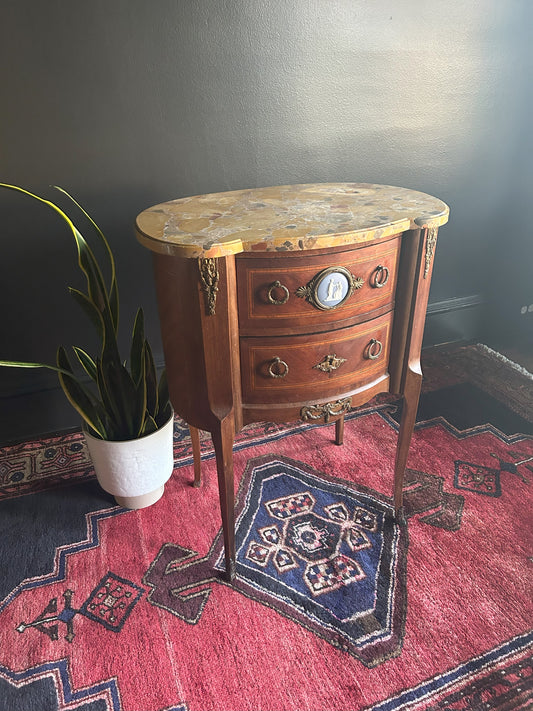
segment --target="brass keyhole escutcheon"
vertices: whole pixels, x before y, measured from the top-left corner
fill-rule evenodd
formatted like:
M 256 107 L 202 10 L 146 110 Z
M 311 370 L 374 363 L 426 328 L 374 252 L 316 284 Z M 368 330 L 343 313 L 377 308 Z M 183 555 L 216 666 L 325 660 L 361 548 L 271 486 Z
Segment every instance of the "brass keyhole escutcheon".
M 289 371 L 289 367 L 287 363 L 278 357 L 275 357 L 269 365 L 268 370 L 270 377 L 275 378 L 285 378 Z
M 282 305 L 288 302 L 289 296 L 289 291 L 278 279 L 269 286 L 267 293 L 267 298 L 269 303 L 277 305 Z M 275 297 L 275 291 L 283 291 L 283 296 L 277 300 Z
M 389 270 L 386 266 L 378 265 L 374 271 L 373 279 L 371 283 L 374 288 L 381 288 L 385 286 L 389 279 Z
M 334 353 L 324 357 L 322 361 L 314 366 L 312 368 L 320 370 L 323 372 L 329 373 L 339 368 L 342 364 L 346 362 L 346 358 L 339 357 Z

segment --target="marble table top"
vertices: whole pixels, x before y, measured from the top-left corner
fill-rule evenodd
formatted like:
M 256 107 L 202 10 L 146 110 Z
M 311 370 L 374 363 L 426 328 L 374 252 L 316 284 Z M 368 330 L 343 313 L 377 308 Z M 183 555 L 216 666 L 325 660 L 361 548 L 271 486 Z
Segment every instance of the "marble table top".
M 439 227 L 448 221 L 449 207 L 437 198 L 413 190 L 391 186 L 357 183 L 322 183 L 314 184 L 292 185 L 222 192 L 181 198 L 154 206 L 142 212 L 136 220 L 137 239 L 153 252 L 191 258 L 219 257 L 244 252 L 293 251 L 325 248 L 370 241 L 412 229 Z

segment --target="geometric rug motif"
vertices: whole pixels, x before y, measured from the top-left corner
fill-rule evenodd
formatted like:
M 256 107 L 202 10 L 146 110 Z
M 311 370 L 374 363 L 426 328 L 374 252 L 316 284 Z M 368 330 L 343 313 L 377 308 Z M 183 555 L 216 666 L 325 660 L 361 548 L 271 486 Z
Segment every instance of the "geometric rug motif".
M 508 453 L 508 457 L 515 461 L 511 461 L 507 458 L 503 459 L 495 453 L 491 453 L 491 456 L 498 461 L 500 473 L 511 473 L 517 475 L 524 483 L 528 483 L 526 477 L 519 468 L 523 466 L 531 472 L 533 472 L 533 456 L 530 455 L 522 451 L 510 450 Z
M 500 471 L 496 469 L 459 460 L 455 460 L 455 469 L 454 484 L 456 488 L 463 489 L 488 496 L 497 497 L 501 497 Z
M 101 624 L 107 629 L 117 632 L 121 630 L 126 620 L 145 590 L 131 582 L 109 571 L 101 580 L 81 607 L 80 611 L 84 616 Z
M 374 666 L 400 653 L 405 620 L 407 530 L 395 522 L 390 501 L 372 490 L 329 477 L 287 457 L 270 455 L 251 460 L 241 482 L 235 529 L 236 541 L 236 577 L 233 588 L 303 625 L 335 646 L 355 656 L 368 666 Z M 197 622 L 210 594 L 208 589 L 191 596 L 187 591 L 215 580 L 223 583 L 224 559 L 220 534 L 207 557 L 191 562 L 191 552 L 167 543 L 142 580 L 153 588 L 149 595 L 149 601 L 193 623 Z
M 31 628 L 35 629 L 44 634 L 53 641 L 58 641 L 60 624 L 64 624 L 66 633 L 64 637 L 69 643 L 73 642 L 75 636 L 74 627 L 74 617 L 79 614 L 102 625 L 107 629 L 118 633 L 145 590 L 130 581 L 124 579 L 109 571 L 100 581 L 79 609 L 72 607 L 74 592 L 68 588 L 62 594 L 63 601 L 62 608 L 58 612 L 58 597 L 51 598 L 45 607 L 29 622 L 22 621 L 16 628 L 18 632 L 22 633 Z
M 403 492 L 405 516 L 409 518 L 417 514 L 423 514 L 419 520 L 436 527 L 451 531 L 456 531 L 460 529 L 464 503 L 464 497 L 460 495 L 446 492 L 444 488 L 444 478 L 424 472 L 411 469 L 405 469 Z

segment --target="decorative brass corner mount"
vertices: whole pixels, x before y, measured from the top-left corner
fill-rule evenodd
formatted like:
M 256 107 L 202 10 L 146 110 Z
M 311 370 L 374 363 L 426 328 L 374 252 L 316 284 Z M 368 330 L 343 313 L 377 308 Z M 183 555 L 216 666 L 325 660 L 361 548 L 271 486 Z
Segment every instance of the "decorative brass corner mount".
M 304 421 L 313 420 L 318 420 L 323 418 L 325 423 L 329 422 L 330 417 L 334 417 L 342 415 L 350 409 L 351 405 L 351 397 L 320 405 L 305 406 L 301 408 L 300 415 Z
M 431 265 L 431 263 L 434 253 L 437 239 L 438 227 L 431 227 L 427 229 L 425 259 L 424 278 L 427 278 Z
M 217 258 L 198 258 L 199 269 L 202 286 L 207 298 L 207 313 L 214 316 L 216 307 L 216 293 L 218 289 L 219 276 Z

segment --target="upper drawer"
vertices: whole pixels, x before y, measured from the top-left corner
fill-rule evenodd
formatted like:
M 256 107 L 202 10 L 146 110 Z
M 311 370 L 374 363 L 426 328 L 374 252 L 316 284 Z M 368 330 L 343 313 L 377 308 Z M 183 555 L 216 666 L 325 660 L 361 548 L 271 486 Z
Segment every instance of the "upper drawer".
M 274 335 L 328 330 L 332 326 L 355 324 L 373 317 L 390 308 L 394 299 L 401 237 L 397 236 L 391 240 L 353 250 L 298 254 L 292 253 L 237 258 L 237 279 L 240 335 L 255 335 L 267 332 Z

